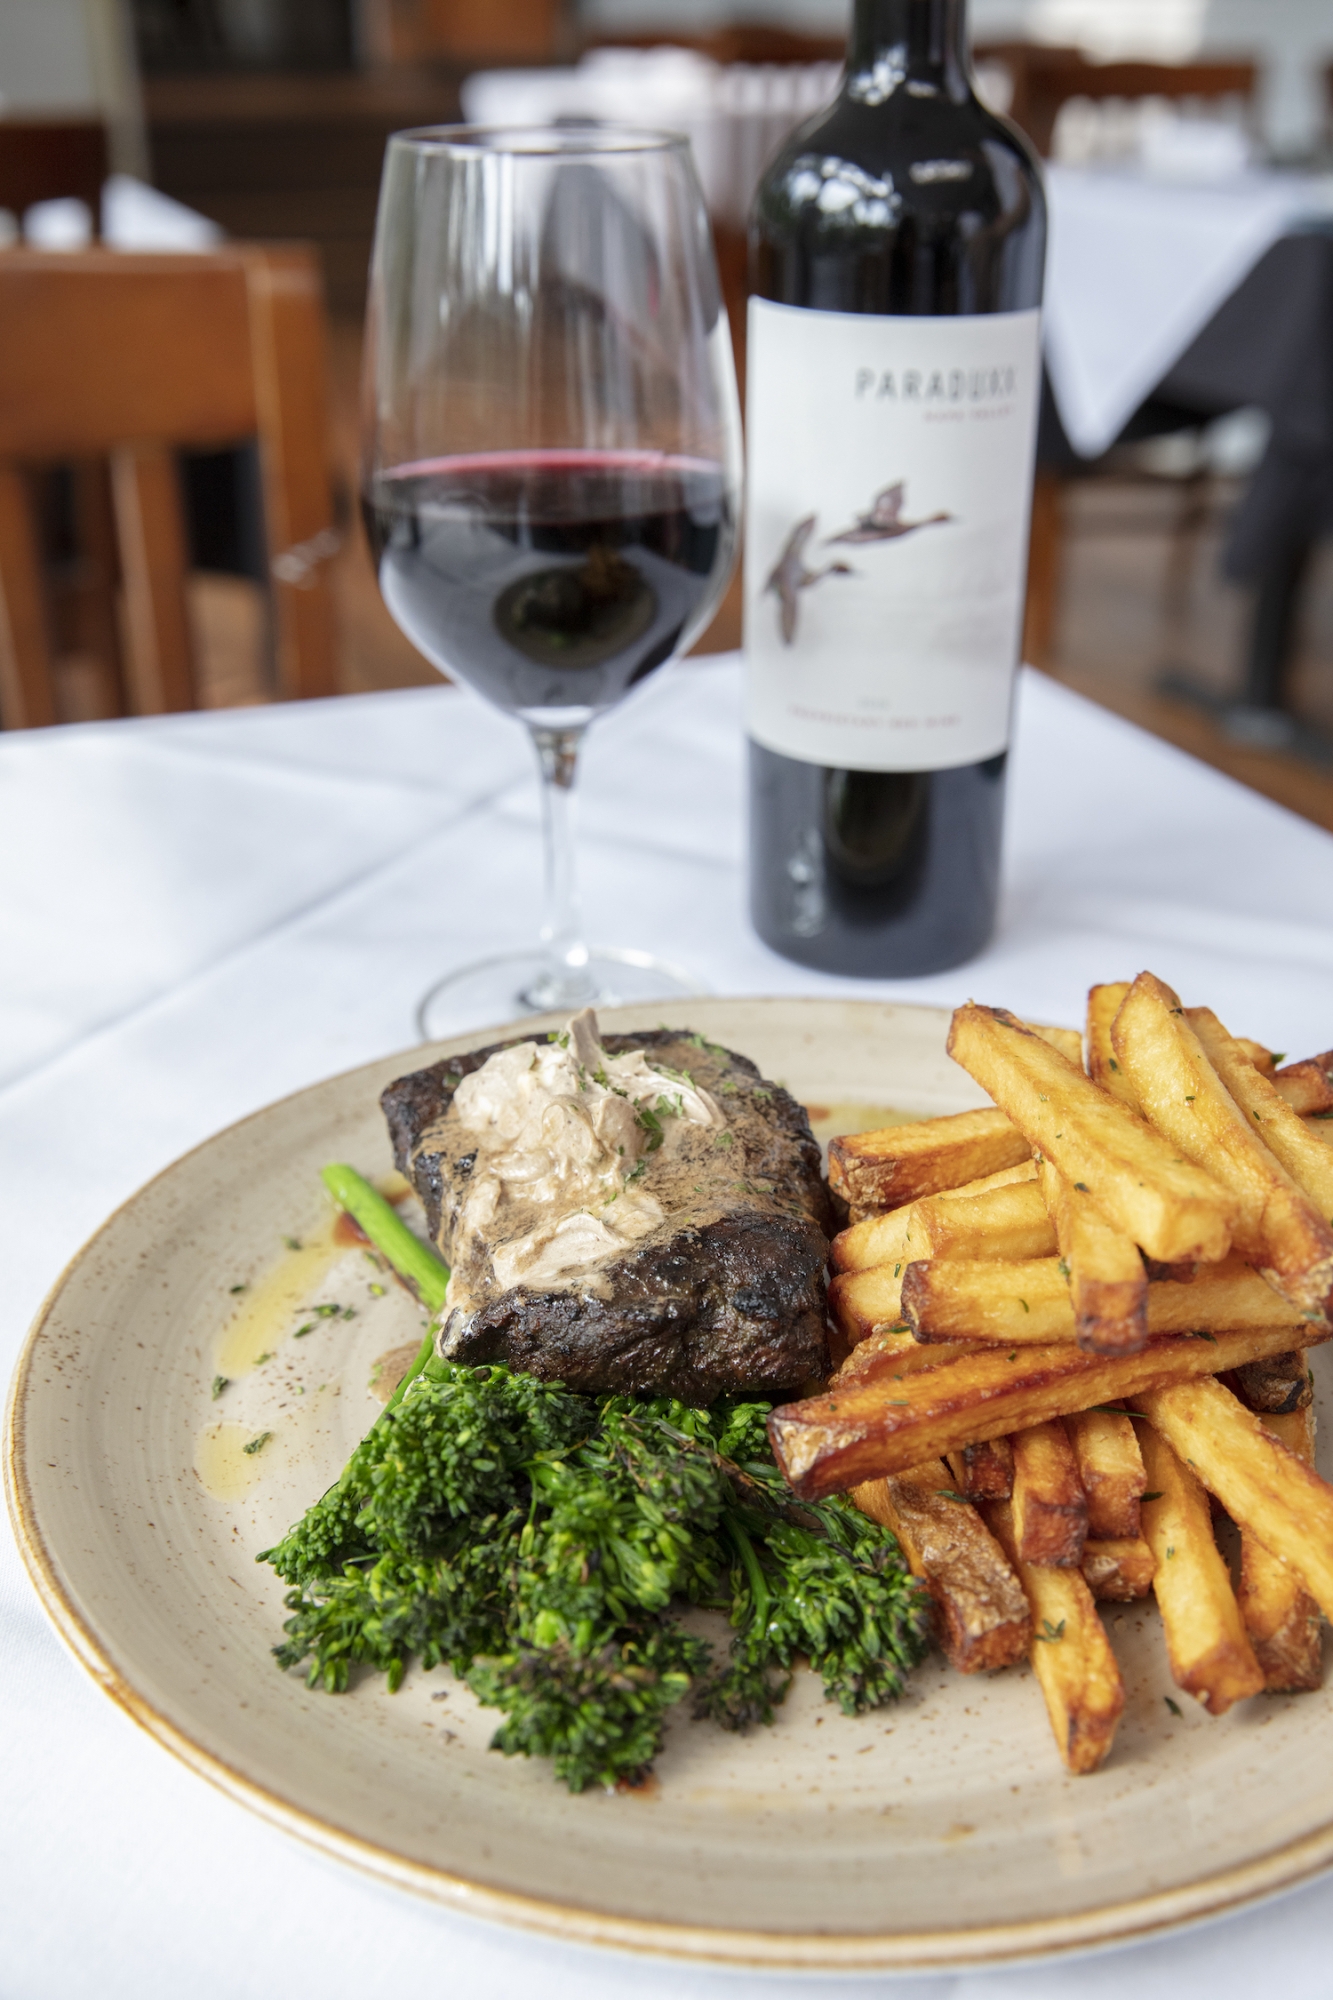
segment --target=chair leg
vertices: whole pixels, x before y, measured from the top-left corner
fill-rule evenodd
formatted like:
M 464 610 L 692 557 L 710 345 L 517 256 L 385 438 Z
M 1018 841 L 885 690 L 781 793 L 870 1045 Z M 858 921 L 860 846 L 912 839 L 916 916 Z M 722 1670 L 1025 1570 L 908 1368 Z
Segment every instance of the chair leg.
M 123 579 L 129 644 L 125 671 L 133 713 L 155 714 L 193 709 L 196 704 L 191 638 L 185 592 L 187 561 L 179 479 L 174 457 L 166 446 L 121 447 L 112 456 L 112 487 Z
M 342 539 L 333 526 L 328 458 L 327 363 L 318 265 L 304 249 L 272 249 L 245 252 L 258 413 L 265 519 L 275 617 L 278 689 L 283 698 L 327 696 L 338 692 L 335 619 L 328 566 Z
M 1055 629 L 1061 577 L 1063 532 L 1062 482 L 1057 474 L 1040 468 L 1035 479 L 1031 521 L 1027 596 L 1022 655 L 1030 664 L 1049 671 L 1053 663 L 1055 650 Z
M 126 714 L 125 687 L 116 606 L 118 575 L 115 522 L 109 465 L 105 459 L 78 461 L 72 468 L 75 521 L 79 553 L 79 573 L 71 608 L 75 648 L 96 662 L 103 714 L 118 716 Z
M 57 720 L 51 641 L 42 589 L 40 555 L 24 472 L 12 465 L 0 465 L 0 726 L 6 730 L 54 724 Z

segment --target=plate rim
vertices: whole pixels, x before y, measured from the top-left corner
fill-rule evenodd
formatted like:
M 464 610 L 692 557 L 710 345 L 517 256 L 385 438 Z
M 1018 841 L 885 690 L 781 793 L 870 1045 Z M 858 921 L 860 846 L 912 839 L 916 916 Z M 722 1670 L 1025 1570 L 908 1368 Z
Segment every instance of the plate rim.
M 874 1932 L 785 1932 L 727 1928 L 612 1915 L 583 1904 L 499 1889 L 400 1853 L 306 1809 L 243 1773 L 171 1721 L 126 1678 L 68 1595 L 43 1532 L 24 1457 L 26 1395 L 43 1336 L 65 1288 L 85 1258 L 129 1209 L 188 1160 L 239 1129 L 300 1099 L 401 1059 L 433 1061 L 504 1035 L 519 1024 L 510 1023 L 392 1052 L 300 1087 L 223 1126 L 172 1160 L 120 1202 L 74 1253 L 52 1283 L 25 1337 L 6 1399 L 4 1466 L 7 1509 L 19 1554 L 44 1611 L 73 1658 L 133 1722 L 196 1775 L 308 1846 L 417 1896 L 469 1916 L 576 1944 L 665 1960 L 788 1973 L 934 1972 L 1020 1964 L 1125 1946 L 1191 1926 L 1295 1889 L 1333 1864 L 1333 1815 L 1324 1825 L 1241 1864 L 1201 1876 L 1190 1883 L 1069 1915 L 957 1928 Z M 944 1016 L 951 1010 L 919 1003 L 808 995 L 706 995 L 704 1002 L 786 1008 L 816 1002 Z M 538 1032 L 555 1015 L 523 1022 Z

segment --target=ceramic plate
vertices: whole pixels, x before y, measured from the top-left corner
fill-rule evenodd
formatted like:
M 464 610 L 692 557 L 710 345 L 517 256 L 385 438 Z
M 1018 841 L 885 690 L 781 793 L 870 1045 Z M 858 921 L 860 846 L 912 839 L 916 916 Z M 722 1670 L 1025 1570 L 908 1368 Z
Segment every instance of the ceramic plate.
M 802 1672 L 775 1727 L 740 1740 L 683 1719 L 672 1724 L 654 1784 L 637 1794 L 568 1796 L 542 1763 L 503 1759 L 486 1748 L 495 1722 L 445 1670 L 411 1674 L 395 1696 L 370 1679 L 342 1698 L 309 1691 L 269 1657 L 282 1622 L 282 1585 L 254 1560 L 331 1480 L 378 1408 L 366 1385 L 379 1358 L 420 1337 L 417 1311 L 395 1287 L 380 1295 L 365 1255 L 332 1240 L 317 1170 L 335 1158 L 387 1175 L 391 1156 L 376 1100 L 382 1085 L 423 1060 L 416 1051 L 328 1081 L 245 1120 L 178 1162 L 121 1208 L 72 1264 L 37 1319 L 12 1388 L 8 1462 L 10 1503 L 27 1563 L 50 1616 L 86 1668 L 145 1728 L 195 1770 L 279 1825 L 374 1874 L 464 1910 L 578 1940 L 704 1960 L 796 1969 L 926 1968 L 1026 1957 L 1136 1937 L 1291 1885 L 1333 1859 L 1333 1692 L 1256 1700 L 1215 1721 L 1181 1696 L 1177 1718 L 1156 1614 L 1135 1606 L 1108 1611 L 1129 1700 L 1109 1766 L 1089 1778 L 1063 1775 L 1030 1671 L 966 1680 L 929 1660 L 897 1707 L 846 1720 Z M 852 1104 L 930 1113 L 970 1108 L 980 1094 L 944 1056 L 945 1015 L 865 1002 L 694 1000 L 606 1014 L 607 1028 L 686 1023 L 743 1052 L 837 1122 Z M 431 1052 L 453 1052 L 495 1037 L 471 1036 Z

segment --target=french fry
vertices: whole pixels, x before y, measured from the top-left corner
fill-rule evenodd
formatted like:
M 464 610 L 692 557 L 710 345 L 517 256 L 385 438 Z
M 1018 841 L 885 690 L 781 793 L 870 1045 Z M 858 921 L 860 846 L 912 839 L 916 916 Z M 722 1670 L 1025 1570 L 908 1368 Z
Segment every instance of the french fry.
M 1114 1098 L 1005 1012 L 969 1003 L 954 1013 L 948 1044 L 950 1054 L 984 1086 L 1037 1153 L 1050 1160 L 1079 1193 L 1086 1191 L 1105 1217 L 1153 1256 L 1166 1261 L 1188 1258 L 1217 1260 L 1228 1250 L 1235 1198 L 1209 1175 L 1185 1159 L 1127 1105 Z
M 1127 1414 L 1108 1409 L 1082 1411 L 1065 1419 L 1066 1427 L 1087 1501 L 1089 1538 L 1106 1543 L 1136 1540 L 1141 1533 L 1140 1502 L 1148 1483 L 1133 1419 Z
M 1293 1413 L 1309 1407 L 1313 1397 L 1312 1379 L 1303 1349 L 1293 1349 L 1263 1361 L 1246 1364 L 1233 1372 L 1237 1393 L 1247 1408 L 1262 1415 L 1267 1423 L 1270 1416 Z
M 847 1272 L 834 1277 L 829 1283 L 827 1301 L 830 1314 L 853 1349 L 875 1333 L 904 1325 L 901 1302 L 902 1278 L 909 1265 L 899 1262 L 867 1270 Z
M 1273 1052 L 1264 1045 L 1248 1037 L 1234 1037 L 1235 1041 L 1248 1061 L 1256 1068 L 1271 1078 L 1276 1072 L 1277 1065 Z
M 1088 1351 L 1108 1353 L 1139 1350 L 1148 1338 L 1147 1313 L 1148 1281 L 1141 1254 L 1132 1239 L 1105 1220 L 1086 1194 L 1075 1191 L 1050 1161 L 1043 1159 L 1038 1164 L 1038 1183 L 1055 1229 L 1058 1249 L 1067 1270 L 1077 1343 Z
M 1155 1563 L 1150 1546 L 1140 1537 L 1125 1539 L 1100 1540 L 1091 1538 L 1084 1544 L 1082 1574 L 1097 1601 L 1130 1602 L 1147 1596 L 1153 1587 Z
M 1319 1055 L 1288 1064 L 1274 1073 L 1273 1079 L 1275 1087 L 1294 1111 L 1301 1115 L 1317 1115 L 1333 1111 L 1333 1049 Z
M 1262 1691 L 1265 1679 L 1244 1628 L 1227 1570 L 1214 1539 L 1208 1501 L 1201 1483 L 1154 1425 L 1144 1426 L 1141 1447 L 1152 1494 L 1142 1505 L 1143 1533 L 1155 1560 L 1154 1590 L 1163 1622 L 1172 1677 L 1180 1688 L 1198 1697 L 1212 1715 L 1221 1715 L 1237 1701 Z
M 1326 1146 L 1333 1146 L 1333 1114 L 1322 1113 L 1303 1117 L 1302 1122 L 1308 1133 L 1320 1143 Z
M 953 1495 L 946 1467 L 938 1460 L 913 1467 L 890 1479 L 867 1482 L 850 1495 L 860 1510 L 893 1532 L 914 1575 L 924 1583 L 933 1601 L 933 1623 L 937 1640 L 952 1665 L 963 1674 L 1007 1666 L 1026 1656 L 1032 1630 L 1027 1598 L 1009 1562 L 974 1507 Z
M 1111 1042 L 1111 1026 L 1117 1011 L 1129 989 L 1129 982 L 1125 981 L 1092 986 L 1088 995 L 1086 1020 L 1087 1068 L 1089 1076 L 1104 1089 L 1137 1112 L 1138 1107 L 1132 1091 L 1116 1060 Z
M 1015 1568 L 1030 1605 L 1033 1624 L 1032 1665 L 1046 1703 L 1049 1719 L 1062 1759 L 1072 1774 L 1084 1774 L 1096 1769 L 1110 1752 L 1125 1698 L 1119 1670 L 1087 1584 L 1078 1571 L 1031 1565 L 1018 1558 L 1011 1503 L 994 1501 L 985 1508 L 986 1521 Z
M 1281 1295 L 1303 1312 L 1322 1317 L 1333 1289 L 1333 1228 L 1253 1129 L 1214 1068 L 1174 992 L 1150 973 L 1141 973 L 1119 1009 L 1112 1030 L 1113 1046 L 1147 1117 L 1189 1161 L 1207 1161 L 1210 1172 L 1225 1185 L 1235 1204 L 1233 1232 L 1237 1247 L 1258 1266 Z M 1252 1067 L 1245 1066 L 1254 1088 L 1267 1088 Z
M 939 1193 L 1030 1159 L 1032 1149 L 1000 1110 L 987 1108 L 834 1139 L 829 1147 L 829 1177 L 831 1189 L 854 1207 L 870 1210 L 894 1209 L 922 1196 Z
M 1076 1325 L 1069 1285 L 1056 1259 L 978 1261 L 940 1258 L 906 1265 L 900 1278 L 883 1277 L 879 1298 L 886 1309 L 890 1301 L 922 1343 L 969 1340 L 1012 1345 L 1038 1345 L 1075 1338 Z M 1147 1286 L 1147 1325 L 1150 1338 L 1176 1333 L 1209 1333 L 1230 1328 L 1287 1326 L 1305 1337 L 1310 1327 L 1305 1316 L 1239 1260 L 1229 1261 L 1182 1285 L 1167 1280 Z M 857 1274 L 869 1291 L 870 1273 Z
M 1078 1473 L 1077 1460 L 1061 1419 L 1054 1419 L 1017 1431 L 1012 1438 L 1014 1465 L 1012 1512 L 1016 1548 L 1025 1563 L 1079 1569 L 1088 1532 L 1088 1505 Z
M 1273 1083 L 1246 1060 L 1239 1046 L 1209 1008 L 1189 1008 L 1185 1013 L 1215 1071 L 1258 1137 L 1314 1203 L 1325 1221 L 1333 1214 L 1333 1155 L 1308 1131 L 1301 1118 L 1278 1092 Z
M 1083 1067 L 1083 1038 L 1080 1030 L 1048 1026 L 1025 1020 L 1023 1025 L 1062 1054 L 1076 1068 Z
M 1006 1435 L 1029 1424 L 1185 1382 L 1280 1352 L 1291 1344 L 1289 1328 L 1222 1332 L 1207 1341 L 1185 1336 L 1153 1340 L 1140 1354 L 1105 1357 L 1084 1354 L 1071 1343 L 1007 1349 L 987 1344 L 938 1364 L 911 1371 L 905 1353 L 870 1354 L 855 1373 L 844 1373 L 823 1394 L 773 1409 L 767 1423 L 775 1458 L 792 1489 L 802 1498 L 820 1498 L 928 1458 L 944 1457 L 968 1444 Z M 1333 1518 L 1327 1526 L 1329 1594 L 1333 1602 Z M 845 1366 L 855 1370 L 859 1352 Z
M 1132 1394 L 1131 1401 L 1189 1464 L 1243 1532 L 1248 1531 L 1298 1574 L 1326 1617 L 1333 1615 L 1333 1490 L 1219 1382 L 1183 1381 Z
M 1319 1609 L 1289 1566 L 1273 1554 L 1249 1531 L 1241 1532 L 1241 1570 L 1238 1597 L 1242 1618 L 1270 1692 L 1310 1691 L 1322 1685 L 1322 1651 Z M 1314 1409 L 1305 1406 L 1286 1415 L 1270 1414 L 1263 1420 L 1274 1436 L 1307 1466 L 1314 1465 Z
M 957 1490 L 970 1500 L 1009 1499 L 1013 1492 L 1014 1464 L 1012 1444 L 1006 1437 L 965 1446 L 949 1454 L 947 1460 Z
M 1003 1184 L 969 1196 L 962 1189 L 919 1199 L 902 1208 L 863 1220 L 842 1231 L 833 1241 L 831 1255 L 835 1271 L 855 1271 L 937 1255 L 1013 1258 L 1047 1255 L 1056 1249 L 1055 1229 L 1035 1180 L 1035 1164 L 1027 1179 L 1006 1181 L 1000 1174 L 991 1178 Z M 1021 1168 L 1004 1170 L 1010 1176 L 1025 1172 Z
M 1017 1261 L 938 1259 L 907 1264 L 898 1285 L 899 1311 L 920 1342 L 979 1340 L 1010 1344 L 1041 1344 L 1074 1338 L 1074 1318 L 1068 1283 L 1055 1257 Z
M 903 1379 L 909 1374 L 925 1372 L 976 1350 L 977 1343 L 957 1343 L 926 1346 L 917 1342 L 909 1329 L 901 1327 L 881 1327 L 853 1347 L 833 1379 L 834 1384 L 850 1385 L 868 1375 L 872 1379 Z

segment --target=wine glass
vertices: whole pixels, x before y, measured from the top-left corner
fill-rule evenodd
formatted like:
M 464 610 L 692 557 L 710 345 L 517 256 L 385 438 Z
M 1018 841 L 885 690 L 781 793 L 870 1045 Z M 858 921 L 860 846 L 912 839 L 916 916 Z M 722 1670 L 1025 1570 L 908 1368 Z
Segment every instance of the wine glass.
M 706 213 L 686 140 L 676 135 L 586 125 L 548 129 L 431 128 L 393 135 L 386 151 L 371 272 L 364 385 L 363 506 L 382 596 L 396 623 L 433 664 L 527 725 L 542 778 L 547 917 L 537 945 L 451 971 L 424 996 L 416 1021 L 425 1038 L 526 1013 L 701 991 L 689 975 L 636 949 L 589 949 L 583 934 L 574 864 L 572 806 L 580 742 L 590 722 L 694 640 L 716 607 L 733 565 L 741 484 L 739 411 L 731 346 Z

